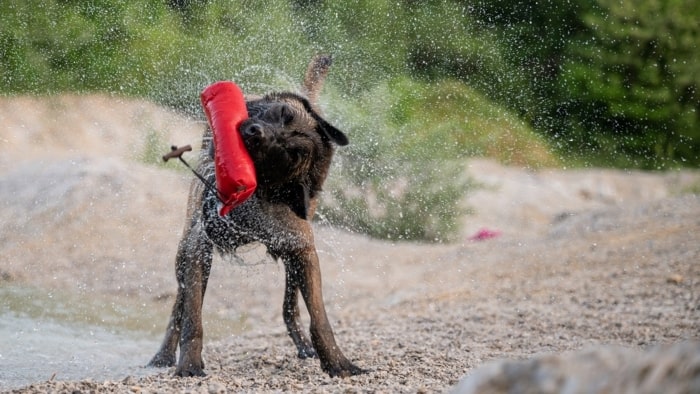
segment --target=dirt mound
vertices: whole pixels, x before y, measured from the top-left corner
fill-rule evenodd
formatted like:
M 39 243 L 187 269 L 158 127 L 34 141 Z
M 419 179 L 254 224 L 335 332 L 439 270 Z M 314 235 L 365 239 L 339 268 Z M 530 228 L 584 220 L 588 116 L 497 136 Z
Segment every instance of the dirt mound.
M 183 145 L 191 142 L 194 147 L 199 145 L 204 123 L 194 121 L 146 101 L 94 95 L 63 95 L 40 98 L 24 97 L 0 98 L 0 144 L 3 154 L 0 158 L 0 169 L 11 167 L 15 158 L 40 160 L 44 157 L 59 156 L 67 157 L 80 156 L 103 156 L 150 162 L 159 158 L 162 147 L 172 144 Z
M 139 271 L 140 262 L 154 259 L 152 247 L 162 251 L 164 261 L 172 256 L 182 224 L 181 214 L 185 208 L 183 197 L 190 179 L 186 173 L 163 169 L 155 165 L 170 143 L 198 143 L 201 138 L 202 125 L 143 101 L 115 99 L 101 96 L 60 96 L 40 99 L 25 97 L 0 99 L 0 143 L 4 149 L 0 161 L 0 219 L 4 225 L 0 228 L 1 264 L 4 275 L 38 284 L 49 284 L 61 288 L 94 288 L 96 282 L 112 276 L 109 272 L 115 265 Z M 126 279 L 121 289 L 128 289 L 130 285 Z
M 515 238 L 529 238 L 543 235 L 557 219 L 584 212 L 623 205 L 651 202 L 677 195 L 698 184 L 698 172 L 680 171 L 661 173 L 599 169 L 588 169 L 568 170 L 546 169 L 531 171 L 521 168 L 505 167 L 491 160 L 478 159 L 469 161 L 468 172 L 477 182 L 480 187 L 466 198 L 468 205 L 475 210 L 475 214 L 464 218 L 464 234 L 473 234 L 479 227 L 494 227 Z
M 50 283 L 61 288 L 73 287 L 95 289 L 96 281 L 115 276 L 110 272 L 116 266 L 141 272 L 140 262 L 153 259 L 153 247 L 162 251 L 164 260 L 172 256 L 183 221 L 177 216 L 186 210 L 182 197 L 186 189 L 186 180 L 182 175 L 112 158 L 75 157 L 62 159 L 58 158 L 19 162 L 0 178 L 1 221 L 3 225 L 0 235 L 2 250 L 3 270 L 15 278 L 40 284 Z M 125 280 L 121 289 L 128 289 L 129 283 Z
M 467 169 L 483 186 L 464 201 L 477 212 L 465 219 L 464 241 L 448 245 L 384 242 L 320 225 L 315 230 L 324 273 L 324 290 L 329 315 L 344 353 L 372 373 L 343 380 L 324 377 L 316 360 L 299 361 L 280 321 L 284 268 L 266 258 L 263 249 L 246 248 L 241 259 L 216 259 L 204 309 L 206 344 L 204 355 L 210 377 L 203 379 L 172 379 L 167 370 L 153 370 L 151 376 L 102 382 L 43 382 L 25 391 L 83 390 L 117 392 L 131 390 L 184 391 L 382 391 L 393 392 L 442 391 L 454 386 L 463 375 L 488 360 L 529 357 L 541 353 L 557 353 L 606 343 L 634 348 L 698 338 L 697 323 L 700 319 L 700 248 L 697 237 L 700 232 L 700 197 L 679 192 L 699 185 L 700 176 L 691 170 L 660 174 L 603 170 L 539 170 L 505 167 L 488 160 L 472 160 Z M 47 98 L 0 98 L 0 222 L 0 284 L 59 290 L 98 305 L 138 305 L 134 313 L 117 308 L 120 318 L 101 323 L 108 326 L 133 317 L 145 331 L 162 334 L 175 290 L 173 261 L 183 222 L 189 173 L 153 164 L 168 144 L 198 143 L 203 125 L 143 101 L 90 96 L 70 96 Z M 501 235 L 478 243 L 467 239 L 482 227 L 495 230 Z

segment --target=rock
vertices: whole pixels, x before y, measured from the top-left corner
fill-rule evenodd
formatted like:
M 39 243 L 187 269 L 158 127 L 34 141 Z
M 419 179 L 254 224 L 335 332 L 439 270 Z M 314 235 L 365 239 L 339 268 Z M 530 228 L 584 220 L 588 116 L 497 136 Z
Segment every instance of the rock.
M 224 394 L 227 392 L 226 387 L 224 384 L 218 381 L 211 381 L 208 386 L 208 393 L 211 394 Z
M 642 352 L 622 347 L 606 346 L 560 355 L 545 355 L 522 361 L 508 360 L 498 361 L 477 369 L 470 375 L 462 379 L 452 392 L 456 394 L 487 393 L 673 393 L 700 393 L 700 342 L 682 342 L 674 345 L 661 345 Z

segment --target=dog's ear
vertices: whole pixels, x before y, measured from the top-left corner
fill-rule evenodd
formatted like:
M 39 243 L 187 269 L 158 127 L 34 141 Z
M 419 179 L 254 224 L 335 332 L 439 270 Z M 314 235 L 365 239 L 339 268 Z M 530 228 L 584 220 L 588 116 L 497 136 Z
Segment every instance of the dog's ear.
M 318 124 L 320 134 L 325 136 L 335 143 L 340 146 L 348 145 L 349 141 L 346 135 L 340 130 L 333 126 L 320 116 L 314 109 L 308 100 L 304 98 L 300 98 L 303 105 L 305 109 L 312 117 Z
M 342 146 L 348 145 L 349 141 L 346 135 L 341 131 L 333 126 L 322 118 L 316 114 L 316 119 L 319 125 L 321 132 L 326 135 L 329 139 L 337 144 L 337 145 Z
M 308 186 L 301 184 L 296 184 L 290 185 L 288 192 L 288 200 L 286 201 L 292 211 L 298 216 L 302 219 L 307 220 L 308 216 L 308 212 L 310 203 L 310 195 Z

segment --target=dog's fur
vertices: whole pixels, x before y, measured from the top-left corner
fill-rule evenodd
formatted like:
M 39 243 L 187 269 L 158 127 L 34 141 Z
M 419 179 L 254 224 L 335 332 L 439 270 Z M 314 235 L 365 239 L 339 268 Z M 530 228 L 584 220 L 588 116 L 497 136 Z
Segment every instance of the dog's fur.
M 179 343 L 180 355 L 175 374 L 179 376 L 204 376 L 202 356 L 202 304 L 210 271 L 214 249 L 222 253 L 234 253 L 239 246 L 256 241 L 264 244 L 272 258 L 283 260 L 286 271 L 286 286 L 283 304 L 283 317 L 289 334 L 297 348 L 299 358 L 319 357 L 322 369 L 332 376 L 349 376 L 364 372 L 346 358 L 337 345 L 326 314 L 322 297 L 321 274 L 310 221 L 316 209 L 318 196 L 329 169 L 335 146 L 348 144 L 347 137 L 320 116 L 316 101 L 331 62 L 328 56 L 317 56 L 310 63 L 304 79 L 305 96 L 293 93 L 274 93 L 246 101 L 249 117 L 240 127 L 244 142 L 255 164 L 258 186 L 254 195 L 224 217 L 218 216 L 216 195 L 196 179 L 192 183 L 188 204 L 187 221 L 176 258 L 177 294 L 163 344 L 148 365 L 161 367 L 175 365 L 176 351 Z M 203 139 L 202 153 L 198 170 L 211 182 L 215 181 L 211 130 L 206 130 Z M 300 325 L 297 297 L 300 292 L 310 316 L 310 341 Z

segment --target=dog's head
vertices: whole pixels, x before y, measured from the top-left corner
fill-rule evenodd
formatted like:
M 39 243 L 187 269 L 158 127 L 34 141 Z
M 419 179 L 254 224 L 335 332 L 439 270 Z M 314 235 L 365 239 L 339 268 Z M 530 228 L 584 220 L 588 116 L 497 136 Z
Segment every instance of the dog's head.
M 310 202 L 320 190 L 329 168 L 335 145 L 348 145 L 348 140 L 345 134 L 330 124 L 317 113 L 311 104 L 305 97 L 292 93 L 275 93 L 247 102 L 249 118 L 239 128 L 247 149 L 255 165 L 259 193 L 270 202 L 287 204 L 300 218 L 307 219 Z

